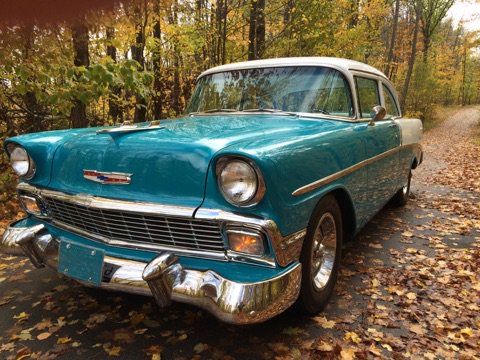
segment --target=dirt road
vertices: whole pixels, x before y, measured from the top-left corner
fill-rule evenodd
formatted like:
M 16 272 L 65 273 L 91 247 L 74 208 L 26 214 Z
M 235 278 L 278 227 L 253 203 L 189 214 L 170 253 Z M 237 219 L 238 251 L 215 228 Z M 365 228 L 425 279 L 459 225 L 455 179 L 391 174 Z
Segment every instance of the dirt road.
M 460 110 L 438 127 L 424 135 L 425 163 L 414 173 L 411 200 L 405 208 L 384 208 L 352 243 L 346 246 L 338 285 L 331 303 L 323 313 L 311 318 L 299 316 L 295 311 L 290 311 L 264 324 L 245 327 L 234 327 L 219 322 L 208 314 L 193 307 L 177 304 L 160 311 L 150 298 L 86 289 L 72 281 L 58 278 L 51 270 L 34 270 L 26 259 L 0 256 L 0 359 L 30 358 L 37 359 L 62 358 L 103 359 L 109 356 L 130 359 L 242 359 L 407 358 L 422 359 L 447 358 L 478 359 L 480 338 L 480 147 L 479 123 L 480 113 L 479 108 L 466 108 Z

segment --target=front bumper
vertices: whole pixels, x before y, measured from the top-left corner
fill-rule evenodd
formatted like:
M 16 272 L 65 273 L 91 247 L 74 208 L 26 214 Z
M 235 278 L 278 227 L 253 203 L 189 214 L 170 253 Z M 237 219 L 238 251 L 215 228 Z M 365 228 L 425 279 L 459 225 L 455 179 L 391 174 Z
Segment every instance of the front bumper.
M 123 291 L 131 293 L 153 296 L 159 306 L 164 307 L 169 305 L 172 300 L 197 306 L 208 311 L 222 321 L 235 324 L 245 324 L 265 321 L 284 311 L 295 302 L 299 294 L 301 279 L 301 264 L 295 263 L 279 275 L 264 281 L 247 283 L 232 281 L 211 270 L 202 271 L 184 268 L 175 255 L 166 251 L 160 253 L 149 262 L 136 261 L 104 255 L 104 270 L 106 265 L 115 269 L 106 282 L 104 278 L 98 287 L 107 289 Z M 12 225 L 5 232 L 0 244 L 3 252 L 18 253 L 19 246 L 37 268 L 46 266 L 58 270 L 60 241 L 51 235 L 43 224 L 26 227 Z

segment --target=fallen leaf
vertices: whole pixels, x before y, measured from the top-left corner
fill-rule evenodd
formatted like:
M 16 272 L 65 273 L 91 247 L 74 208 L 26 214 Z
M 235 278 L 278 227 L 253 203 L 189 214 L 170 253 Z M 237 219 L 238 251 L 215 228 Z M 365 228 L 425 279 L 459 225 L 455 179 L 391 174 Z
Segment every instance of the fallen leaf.
M 353 332 L 346 332 L 345 336 L 344 337 L 346 341 L 350 340 L 355 343 L 357 344 L 361 343 L 361 339 L 358 335 L 357 333 Z
M 321 342 L 316 347 L 316 349 L 322 352 L 330 352 L 334 349 L 332 345 L 324 342 L 323 341 Z
M 409 330 L 414 333 L 421 336 L 425 335 L 425 330 L 421 325 L 417 324 L 414 324 L 409 326 Z
M 51 336 L 51 333 L 49 332 L 43 332 L 36 336 L 37 340 L 44 340 Z
M 21 312 L 20 314 L 16 315 L 13 316 L 13 318 L 18 320 L 19 321 L 23 321 L 28 320 L 28 319 L 30 315 L 25 312 Z
M 106 349 L 105 350 L 109 356 L 120 356 L 120 352 L 122 351 L 122 348 L 118 346 L 113 346 L 113 347 Z
M 315 317 L 313 318 L 315 322 L 319 324 L 322 328 L 326 329 L 330 329 L 334 327 L 336 324 L 336 322 L 332 320 L 327 320 L 326 317 L 322 316 L 323 317 Z
M 410 292 L 406 294 L 406 297 L 410 300 L 415 300 L 416 298 L 416 294 L 412 292 Z
M 199 354 L 208 349 L 208 345 L 203 343 L 197 343 L 193 348 L 196 353 Z
M 73 340 L 69 337 L 61 337 L 57 339 L 57 344 L 66 344 L 72 341 Z
M 341 350 L 340 355 L 342 360 L 351 360 L 355 359 L 355 349 L 353 348 L 348 348 Z

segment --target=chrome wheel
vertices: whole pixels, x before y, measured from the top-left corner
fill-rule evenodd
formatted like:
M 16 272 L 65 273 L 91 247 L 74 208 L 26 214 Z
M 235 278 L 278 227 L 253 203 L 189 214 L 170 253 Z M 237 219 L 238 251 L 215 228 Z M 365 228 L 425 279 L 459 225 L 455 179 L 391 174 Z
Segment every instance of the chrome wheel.
M 407 202 L 409 197 L 410 191 L 411 178 L 412 174 L 410 169 L 404 184 L 397 192 L 393 197 L 392 200 L 392 205 L 397 206 L 404 206 Z
M 317 205 L 311 217 L 302 249 L 300 260 L 302 264 L 302 285 L 298 303 L 301 309 L 308 314 L 316 314 L 324 308 L 333 292 L 338 273 L 341 254 L 343 234 L 342 211 L 335 197 L 329 194 L 322 198 Z
M 315 232 L 312 253 L 311 270 L 313 285 L 316 290 L 323 290 L 330 279 L 333 272 L 335 262 L 337 245 L 337 231 L 334 216 L 329 212 L 323 214 L 319 221 L 318 226 Z

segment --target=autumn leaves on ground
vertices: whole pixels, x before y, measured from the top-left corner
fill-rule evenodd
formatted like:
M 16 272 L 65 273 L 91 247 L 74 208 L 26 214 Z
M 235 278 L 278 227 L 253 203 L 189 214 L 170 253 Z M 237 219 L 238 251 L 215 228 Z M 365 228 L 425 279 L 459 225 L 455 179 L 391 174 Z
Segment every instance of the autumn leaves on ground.
M 453 108 L 440 115 L 442 122 L 424 135 L 425 162 L 414 173 L 411 200 L 405 208 L 384 208 L 354 241 L 346 246 L 338 285 L 330 304 L 324 312 L 315 317 L 301 317 L 293 309 L 264 324 L 244 327 L 237 327 L 220 323 L 207 313 L 192 307 L 176 304 L 164 310 L 158 309 L 151 298 L 84 288 L 67 279 L 62 279 L 49 269 L 35 270 L 26 259 L 2 255 L 0 261 L 0 359 L 46 359 L 63 358 L 102 359 L 108 357 L 159 359 L 187 359 L 196 358 L 229 359 L 330 359 L 401 358 L 428 359 L 478 359 L 480 351 L 480 157 L 480 108 Z

